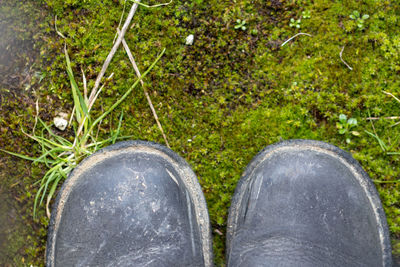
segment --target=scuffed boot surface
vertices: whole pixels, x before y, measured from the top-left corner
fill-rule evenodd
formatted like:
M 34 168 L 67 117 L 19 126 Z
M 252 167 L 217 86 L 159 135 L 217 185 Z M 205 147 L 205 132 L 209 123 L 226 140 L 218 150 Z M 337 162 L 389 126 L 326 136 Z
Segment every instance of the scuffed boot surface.
M 209 223 L 205 201 L 195 176 L 183 159 L 168 149 L 155 144 L 144 142 L 122 142 L 100 151 L 81 163 L 70 176 L 63 186 L 53 209 L 47 247 L 47 266 L 211 266 L 211 245 Z
M 389 234 L 385 217 L 376 189 L 367 175 L 349 154 L 331 145 L 322 142 L 305 140 L 293 140 L 279 143 L 268 147 L 257 155 L 249 165 L 238 185 L 231 206 L 228 222 L 227 246 L 228 266 L 391 266 L 391 258 Z

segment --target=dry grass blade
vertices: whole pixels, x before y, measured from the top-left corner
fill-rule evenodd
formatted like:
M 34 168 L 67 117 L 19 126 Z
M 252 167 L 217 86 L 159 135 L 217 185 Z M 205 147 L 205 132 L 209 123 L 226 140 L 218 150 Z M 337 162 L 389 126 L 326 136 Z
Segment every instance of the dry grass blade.
M 290 41 L 300 35 L 305 35 L 311 37 L 312 37 L 312 35 L 307 33 L 303 33 L 302 32 L 295 34 L 295 35 L 288 39 L 284 42 L 281 44 L 281 48 L 282 47 Z
M 367 117 L 366 120 L 372 120 L 387 119 L 391 120 L 396 119 L 400 119 L 400 116 L 390 116 L 388 117 Z
M 340 55 L 340 58 L 343 63 L 351 70 L 352 70 L 354 69 L 347 64 L 349 63 L 347 63 L 343 60 L 342 56 L 345 46 L 343 46 L 341 51 L 339 55 Z
M 89 99 L 89 104 L 94 101 L 94 98 L 96 94 L 100 84 L 101 80 L 103 77 L 115 53 L 120 45 L 125 34 L 134 15 L 139 5 L 137 4 L 141 1 L 139 0 L 133 4 L 121 30 L 121 35 L 120 33 L 118 37 L 112 48 L 105 61 L 99 74 L 96 79 L 95 84 L 91 92 Z
M 139 2 L 141 1 L 130 0 L 131 2 L 139 4 L 141 6 L 148 8 L 153 8 L 157 7 L 164 6 L 168 5 L 172 3 L 172 0 L 168 1 L 170 2 L 158 4 L 153 5 L 149 5 L 141 3 Z
M 123 112 L 121 114 L 117 130 L 111 132 L 111 136 L 107 139 L 99 141 L 93 135 L 93 130 L 100 125 L 101 121 L 117 107 L 132 91 L 139 83 L 144 84 L 142 79 L 150 72 L 160 59 L 166 50 L 164 48 L 162 51 L 141 76 L 135 62 L 134 65 L 138 73 L 138 77 L 134 84 L 128 88 L 124 94 L 107 110 L 101 113 L 99 117 L 93 121 L 90 117 L 90 111 L 105 84 L 105 83 L 98 89 L 101 80 L 114 54 L 120 43 L 124 40 L 123 37 L 138 6 L 136 2 L 132 7 L 127 19 L 124 24 L 123 28 L 119 35 L 117 41 L 110 52 L 97 78 L 95 86 L 92 90 L 89 100 L 87 96 L 87 82 L 83 69 L 81 69 L 83 80 L 83 96 L 75 79 L 71 63 L 66 46 L 64 47 L 64 51 L 66 63 L 66 69 L 71 87 L 73 102 L 73 109 L 69 123 L 70 125 L 75 118 L 78 130 L 74 127 L 75 134 L 73 142 L 55 134 L 51 129 L 51 125 L 46 125 L 39 117 L 39 111 L 38 100 L 36 103 L 36 112 L 35 123 L 32 134 L 28 134 L 21 128 L 22 133 L 39 143 L 41 150 L 41 155 L 35 158 L 12 152 L 0 149 L 2 151 L 15 156 L 38 163 L 44 164 L 48 169 L 43 177 L 34 184 L 39 186 L 34 202 L 33 214 L 36 218 L 36 212 L 38 207 L 45 203 L 47 216 L 51 216 L 49 206 L 52 198 L 55 193 L 59 183 L 63 181 L 82 159 L 90 155 L 105 146 L 114 143 L 118 140 L 126 138 L 128 136 L 119 137 L 123 116 Z M 146 96 L 151 106 L 153 113 L 165 139 L 167 145 L 169 146 L 154 109 L 148 94 L 145 90 Z M 41 126 L 40 134 L 35 134 L 36 126 Z M 134 62 L 133 58 L 128 48 L 131 61 Z
M 168 148 L 170 148 L 168 141 L 161 124 L 158 118 L 158 116 L 156 112 L 150 97 L 144 85 L 141 74 L 132 54 L 124 38 L 122 41 L 125 50 L 137 75 L 140 80 L 143 90 L 151 110 L 156 121 L 157 125 L 161 132 L 164 140 Z M 119 35 L 120 33 L 119 28 L 118 31 Z
M 391 93 L 389 92 L 383 91 L 384 94 L 385 92 L 385 94 L 390 96 L 394 98 L 396 101 L 400 103 L 400 99 L 395 96 Z

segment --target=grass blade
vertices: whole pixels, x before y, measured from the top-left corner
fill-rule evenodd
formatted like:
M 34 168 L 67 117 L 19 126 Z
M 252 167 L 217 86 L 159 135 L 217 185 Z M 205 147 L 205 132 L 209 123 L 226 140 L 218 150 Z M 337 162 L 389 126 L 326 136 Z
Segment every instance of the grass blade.
M 375 138 L 378 142 L 380 146 L 384 153 L 385 152 L 388 150 L 388 149 L 385 143 L 376 135 L 366 130 L 365 131 L 366 133 Z
M 88 109 L 84 99 L 80 92 L 77 84 L 74 77 L 73 73 L 69 56 L 66 47 L 64 47 L 66 60 L 68 77 L 69 77 L 71 85 L 71 89 L 73 94 L 74 105 L 76 108 L 75 110 L 78 123 L 81 123 L 84 116 L 88 114 Z
M 46 213 L 49 218 L 50 216 L 50 212 L 49 205 L 51 200 L 60 181 L 62 177 L 63 176 L 61 176 L 57 178 L 53 183 L 47 196 L 46 207 Z
M 165 47 L 163 50 L 148 69 L 144 72 L 142 76 L 136 80 L 134 84 L 127 90 L 123 96 L 114 103 L 111 108 L 106 111 L 94 121 L 90 128 L 88 132 L 84 135 L 83 140 L 87 140 L 87 135 L 91 132 L 96 125 L 122 102 L 131 92 L 139 83 L 152 69 L 160 59 L 163 55 L 165 51 Z
M 72 146 L 72 143 L 67 140 L 64 138 L 53 133 L 53 132 L 48 125 L 44 124 L 46 123 L 44 122 L 39 118 L 38 119 L 39 121 L 47 131 L 50 135 L 57 139 L 58 142 L 66 146 Z
M 1 151 L 8 154 L 18 157 L 23 159 L 33 161 L 35 161 L 39 158 L 34 158 L 20 154 L 5 150 L 1 149 L 0 150 Z M 43 163 L 45 162 L 43 161 L 38 161 Z
M 42 155 L 34 160 L 33 163 L 40 162 L 50 163 L 54 163 L 56 161 L 47 159 L 48 154 L 49 155 L 54 159 L 58 158 L 57 157 L 57 156 L 52 154 L 52 153 L 59 152 L 63 152 L 64 150 L 60 148 L 54 148 L 50 150 L 47 150 L 43 153 L 42 151 Z
M 116 132 L 112 135 L 111 139 L 112 138 L 111 142 L 113 145 L 116 141 L 120 132 L 121 124 L 122 124 L 123 114 L 123 110 L 122 110 L 119 121 L 118 126 Z

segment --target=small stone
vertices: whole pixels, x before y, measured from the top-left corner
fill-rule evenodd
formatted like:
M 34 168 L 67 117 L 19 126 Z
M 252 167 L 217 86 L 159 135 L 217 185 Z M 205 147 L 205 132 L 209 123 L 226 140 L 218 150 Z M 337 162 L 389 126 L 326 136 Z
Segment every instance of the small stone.
M 186 43 L 185 44 L 190 46 L 191 45 L 193 44 L 194 40 L 194 36 L 195 35 L 191 34 L 187 36 L 186 39 Z
M 68 124 L 68 121 L 65 119 L 59 116 L 58 116 L 54 118 L 54 123 L 55 127 L 62 131 L 64 131 L 66 128 Z
M 67 113 L 63 112 L 59 112 L 57 116 L 65 119 L 68 120 L 69 115 Z

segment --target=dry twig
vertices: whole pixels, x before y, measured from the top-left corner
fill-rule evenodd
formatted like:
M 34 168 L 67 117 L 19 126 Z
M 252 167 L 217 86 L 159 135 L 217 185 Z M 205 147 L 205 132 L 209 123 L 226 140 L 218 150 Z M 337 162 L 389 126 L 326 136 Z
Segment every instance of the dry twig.
M 287 40 L 283 43 L 281 44 L 281 48 L 282 47 L 287 43 L 293 39 L 300 35 L 305 35 L 311 37 L 312 37 L 312 35 L 307 33 L 303 33 L 302 32 L 298 33 Z
M 158 117 L 153 105 L 150 97 L 144 85 L 144 83 L 142 79 L 141 78 L 141 74 L 139 70 L 132 54 L 124 38 L 122 41 L 125 50 L 137 75 L 140 80 L 143 90 L 151 110 L 156 121 L 157 125 L 161 132 L 165 142 L 168 148 L 170 148 L 169 144 L 161 124 L 159 121 Z M 118 32 L 120 35 L 120 31 L 118 28 Z
M 400 119 L 400 116 L 392 116 L 388 117 L 367 117 L 366 120 L 374 120 L 385 119 L 389 119 L 391 120 L 396 119 Z
M 351 70 L 353 70 L 352 66 L 351 68 L 344 60 L 343 61 L 342 54 L 344 50 L 345 46 L 344 45 L 340 53 L 340 58 L 343 63 Z
M 35 105 L 36 111 L 35 122 L 33 127 L 32 134 L 33 135 L 35 134 L 35 130 L 37 125 L 39 114 L 39 105 L 38 100 L 40 99 L 37 99 Z
M 55 15 L 55 20 L 54 24 L 56 33 L 61 37 L 64 39 L 66 39 L 66 38 L 57 28 L 57 15 Z
M 383 91 L 384 94 L 385 92 L 385 94 L 390 96 L 394 98 L 396 101 L 400 103 L 400 99 L 399 99 L 391 93 L 389 92 Z
M 132 2 L 137 3 L 142 6 L 146 7 L 147 8 L 153 8 L 157 7 L 164 6 L 168 5 L 172 3 L 172 0 L 169 1 L 169 2 L 158 4 L 152 5 L 148 5 L 141 3 L 139 2 L 141 1 L 131 0 Z
M 139 5 L 140 0 L 138 0 L 133 4 L 127 17 L 121 30 L 121 32 L 118 37 L 112 48 L 105 61 L 99 74 L 96 79 L 95 84 L 93 88 L 89 97 L 89 104 L 95 101 L 95 97 L 101 81 L 114 55 L 122 41 L 132 19 Z
M 124 0 L 124 4 L 122 13 L 120 18 L 119 23 L 117 27 L 117 29 L 120 29 L 120 27 L 122 23 L 123 17 L 125 13 L 126 7 L 126 1 L 128 0 Z M 119 34 L 117 33 L 116 32 L 113 40 L 113 45 L 115 42 L 115 41 Z

